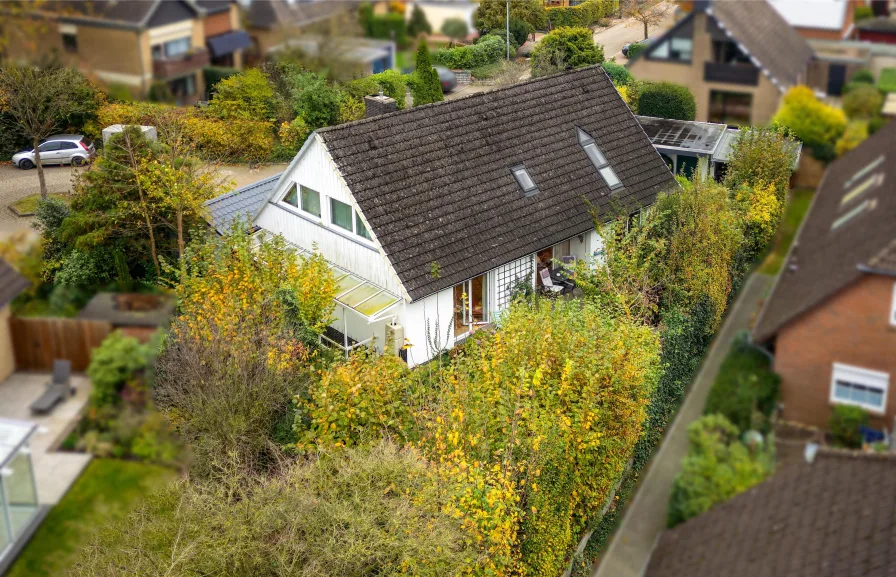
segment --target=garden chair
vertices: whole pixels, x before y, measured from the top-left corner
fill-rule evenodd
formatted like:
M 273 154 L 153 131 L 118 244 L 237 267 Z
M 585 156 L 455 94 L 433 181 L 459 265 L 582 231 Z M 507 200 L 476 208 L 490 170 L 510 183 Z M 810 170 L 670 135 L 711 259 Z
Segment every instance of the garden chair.
M 561 285 L 555 284 L 550 275 L 550 272 L 548 268 L 542 268 L 539 272 L 543 287 L 546 292 L 551 295 L 556 295 L 562 293 L 565 289 L 565 287 Z
M 71 385 L 71 361 L 56 359 L 54 363 L 53 373 L 51 381 L 47 384 L 44 392 L 30 407 L 32 414 L 45 414 L 50 412 L 56 405 L 67 397 L 74 394 L 74 389 Z

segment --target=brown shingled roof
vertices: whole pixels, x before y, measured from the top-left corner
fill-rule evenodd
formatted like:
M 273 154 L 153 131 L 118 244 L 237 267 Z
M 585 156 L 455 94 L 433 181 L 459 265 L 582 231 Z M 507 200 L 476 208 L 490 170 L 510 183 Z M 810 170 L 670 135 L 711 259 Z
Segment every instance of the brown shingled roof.
M 605 211 L 620 207 L 640 208 L 652 204 L 659 191 L 676 187 L 673 176 L 601 67 L 594 66 L 527 81 L 505 88 L 322 129 L 319 134 L 411 299 L 421 298 L 546 247 L 594 229 L 588 203 Z M 594 139 L 624 186 L 611 191 L 577 141 L 577 128 L 581 128 Z M 510 168 L 524 164 L 540 191 L 532 196 L 523 195 Z M 442 275 L 432 275 L 432 263 L 437 263 Z
M 757 341 L 767 341 L 785 324 L 815 307 L 864 275 L 873 272 L 888 274 L 896 273 L 896 158 L 896 123 L 889 123 L 859 146 L 829 166 L 775 286 L 760 315 L 753 333 Z
M 749 53 L 782 89 L 800 83 L 800 77 L 805 71 L 813 52 L 807 41 L 794 30 L 769 3 L 763 0 L 714 1 L 708 11 L 731 37 L 744 46 Z
M 781 467 L 772 478 L 693 519 L 662 534 L 649 562 L 644 577 L 882 577 L 896 575 L 896 459 L 891 455 L 869 455 L 820 449 L 813 464 L 802 461 Z

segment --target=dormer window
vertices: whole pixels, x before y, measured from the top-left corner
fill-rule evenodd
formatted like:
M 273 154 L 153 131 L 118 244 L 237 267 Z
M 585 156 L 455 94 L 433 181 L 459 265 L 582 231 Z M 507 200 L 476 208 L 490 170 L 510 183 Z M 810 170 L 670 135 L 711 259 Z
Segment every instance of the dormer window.
M 525 196 L 531 196 L 539 192 L 538 188 L 530 174 L 525 166 L 520 165 L 515 167 L 511 168 L 514 177 Z
M 577 138 L 580 145 L 587 156 L 611 190 L 621 187 L 622 183 L 597 145 L 594 139 L 590 135 L 577 127 Z

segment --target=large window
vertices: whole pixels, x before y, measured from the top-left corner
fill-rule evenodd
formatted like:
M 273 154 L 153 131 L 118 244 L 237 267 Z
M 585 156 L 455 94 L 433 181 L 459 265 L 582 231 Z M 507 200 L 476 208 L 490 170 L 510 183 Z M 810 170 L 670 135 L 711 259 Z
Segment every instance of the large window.
M 331 214 L 331 220 L 332 224 L 349 231 L 353 231 L 353 212 L 351 206 L 335 199 L 330 198 Z
M 488 288 L 487 275 L 481 275 L 455 286 L 453 290 L 454 296 L 454 331 L 455 337 L 471 331 L 477 327 L 489 323 L 488 296 Z
M 750 58 L 739 49 L 737 45 L 733 42 L 725 40 L 713 40 L 713 61 L 717 63 L 728 64 L 752 64 Z
M 298 189 L 297 185 L 293 184 L 283 199 L 283 202 L 292 206 L 298 207 Z
M 152 59 L 159 60 L 165 58 L 173 58 L 184 55 L 190 51 L 191 47 L 191 41 L 190 37 L 185 37 L 154 45 L 151 47 Z
M 689 63 L 692 61 L 693 44 L 693 20 L 684 20 L 664 38 L 658 43 L 648 49 L 647 58 L 653 60 L 661 60 L 674 62 Z
M 712 90 L 710 93 L 710 101 L 709 122 L 726 124 L 732 126 L 741 126 L 750 125 L 751 121 L 752 95 L 743 93 L 736 93 Z
M 876 413 L 881 413 L 885 412 L 889 377 L 888 373 L 866 369 L 834 362 L 832 374 L 831 397 L 831 403 L 855 405 Z
M 61 37 L 63 48 L 66 52 L 71 53 L 77 53 L 78 49 L 77 35 L 66 33 L 62 33 Z
M 321 205 L 319 192 L 303 186 L 301 188 L 301 208 L 302 210 L 319 218 L 321 217 Z

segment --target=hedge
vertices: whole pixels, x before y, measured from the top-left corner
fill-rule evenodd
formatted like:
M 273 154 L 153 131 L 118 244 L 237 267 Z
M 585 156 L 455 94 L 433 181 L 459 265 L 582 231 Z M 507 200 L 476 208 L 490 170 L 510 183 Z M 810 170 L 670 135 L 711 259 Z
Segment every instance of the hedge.
M 609 61 L 603 63 L 602 66 L 605 71 L 616 86 L 626 86 L 630 84 L 633 79 L 633 77 L 626 67 Z
M 435 51 L 432 56 L 433 62 L 454 69 L 469 69 L 497 62 L 505 55 L 506 48 L 504 39 L 497 35 L 490 34 L 483 37 L 475 44 L 447 49 L 440 49 Z
M 552 8 L 548 11 L 548 18 L 551 28 L 562 27 L 590 27 L 599 20 L 615 13 L 619 8 L 619 0 L 589 0 L 577 6 Z
M 368 37 L 387 40 L 394 40 L 399 49 L 407 48 L 408 43 L 407 32 L 407 28 L 403 14 L 390 13 L 379 15 L 374 15 L 362 22 L 362 24 Z
M 889 93 L 890 92 L 896 92 L 896 68 L 884 68 L 881 72 L 878 81 L 878 87 L 881 91 Z
M 645 85 L 638 96 L 638 113 L 642 115 L 670 119 L 693 121 L 696 117 L 696 105 L 694 96 L 686 86 L 666 82 Z

